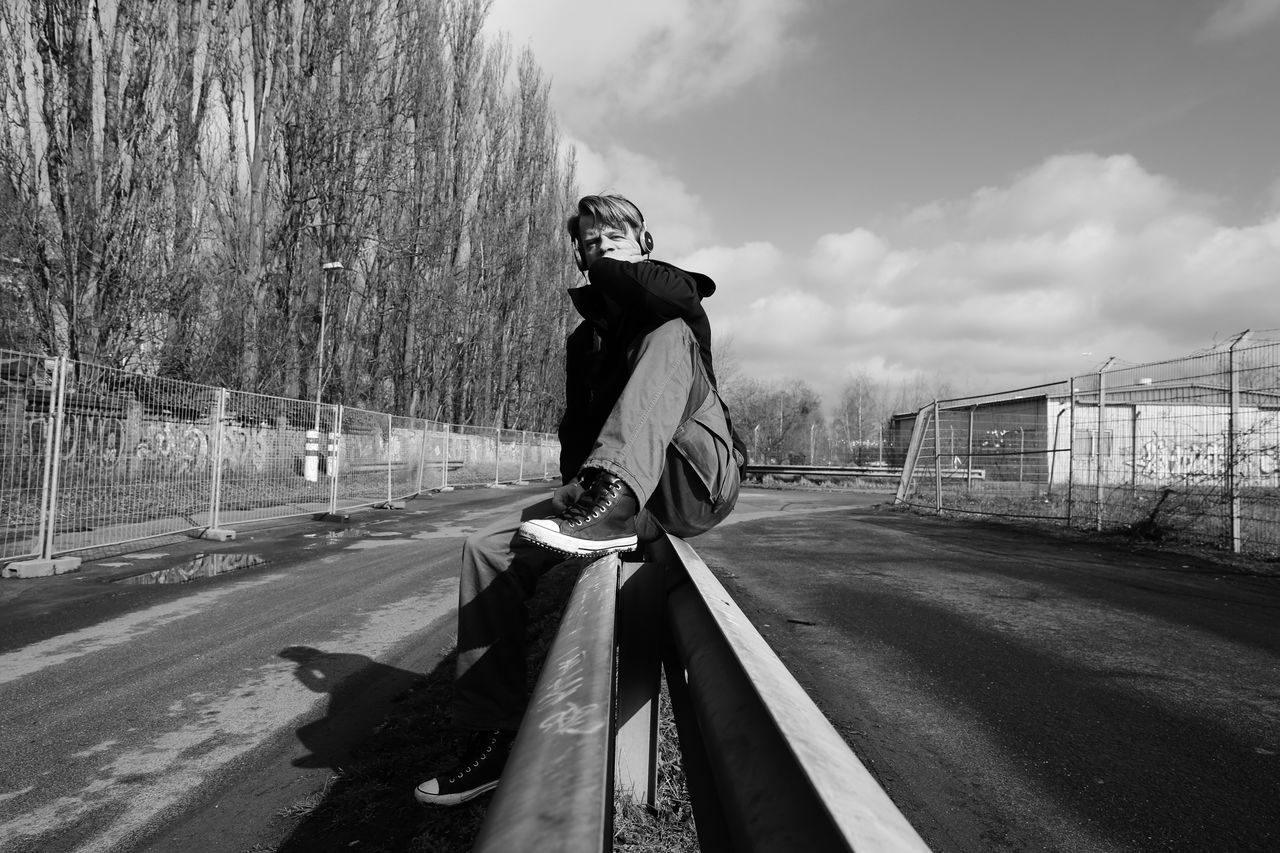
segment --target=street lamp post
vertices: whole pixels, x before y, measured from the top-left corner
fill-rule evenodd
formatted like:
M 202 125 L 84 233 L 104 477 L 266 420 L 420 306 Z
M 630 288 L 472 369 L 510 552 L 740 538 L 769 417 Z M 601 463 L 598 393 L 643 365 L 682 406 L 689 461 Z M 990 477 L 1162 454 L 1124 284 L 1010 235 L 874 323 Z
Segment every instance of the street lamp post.
M 327 261 L 322 264 L 322 286 L 320 302 L 320 323 L 317 350 L 317 358 L 315 392 L 315 417 L 313 430 L 308 434 L 304 467 L 304 478 L 312 482 L 318 481 L 319 467 L 319 450 L 325 350 L 325 340 L 327 305 L 327 287 L 330 274 L 343 270 L 344 266 L 341 261 Z
M 325 341 L 327 306 L 327 285 L 329 278 L 329 273 L 345 269 L 341 261 L 329 261 L 322 264 L 322 269 L 325 274 L 322 280 L 322 289 L 320 305 L 320 325 L 317 352 L 316 407 L 315 429 L 318 433 L 320 426 L 320 410 L 323 385 L 323 372 L 325 353 L 324 345 Z

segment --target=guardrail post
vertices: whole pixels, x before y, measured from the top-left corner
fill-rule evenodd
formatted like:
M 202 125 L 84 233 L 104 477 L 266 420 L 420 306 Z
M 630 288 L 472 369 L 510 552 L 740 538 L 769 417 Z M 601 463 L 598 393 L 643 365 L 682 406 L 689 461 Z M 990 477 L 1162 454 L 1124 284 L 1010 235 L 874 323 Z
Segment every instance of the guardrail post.
M 619 577 L 618 625 L 617 629 L 618 665 L 617 695 L 615 700 L 617 728 L 616 741 L 615 788 L 635 801 L 654 807 L 657 795 L 658 703 L 661 679 L 659 639 L 663 632 L 664 568 L 656 562 L 634 563 L 623 562 Z

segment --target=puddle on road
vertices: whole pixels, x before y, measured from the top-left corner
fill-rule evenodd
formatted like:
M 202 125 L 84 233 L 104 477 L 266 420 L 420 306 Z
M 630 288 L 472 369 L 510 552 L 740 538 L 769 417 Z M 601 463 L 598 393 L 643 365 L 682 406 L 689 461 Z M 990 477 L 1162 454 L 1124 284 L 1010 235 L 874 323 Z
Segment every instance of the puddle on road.
M 348 528 L 343 529 L 300 534 L 302 538 L 316 540 L 323 545 L 347 539 L 363 538 L 371 535 L 369 531 L 361 528 Z M 380 533 L 375 535 L 389 535 Z
M 167 584 L 179 584 L 253 567 L 266 563 L 266 559 L 256 554 L 208 554 L 199 556 L 182 564 L 165 569 L 119 579 L 115 583 L 142 585 Z

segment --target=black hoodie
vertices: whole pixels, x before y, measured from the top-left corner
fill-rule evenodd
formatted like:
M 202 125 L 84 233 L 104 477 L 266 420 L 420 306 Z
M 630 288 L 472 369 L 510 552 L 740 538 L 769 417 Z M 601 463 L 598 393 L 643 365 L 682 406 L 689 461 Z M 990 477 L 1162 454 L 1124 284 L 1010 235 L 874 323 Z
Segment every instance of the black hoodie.
M 643 336 L 671 319 L 683 319 L 693 331 L 709 380 L 715 385 L 711 348 L 711 327 L 700 301 L 715 292 L 715 283 L 706 275 L 690 272 L 660 261 L 625 262 L 605 256 L 594 261 L 588 272 L 588 285 L 568 291 L 583 321 L 568 337 L 566 360 L 566 409 L 559 428 L 562 477 L 567 482 L 575 475 L 594 447 L 594 442 L 628 378 L 627 351 Z

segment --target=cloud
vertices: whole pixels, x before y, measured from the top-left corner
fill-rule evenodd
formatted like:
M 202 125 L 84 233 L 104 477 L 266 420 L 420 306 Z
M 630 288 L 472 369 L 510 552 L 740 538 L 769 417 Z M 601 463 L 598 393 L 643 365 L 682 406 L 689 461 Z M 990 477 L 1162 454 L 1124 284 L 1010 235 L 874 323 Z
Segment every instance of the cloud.
M 1221 42 L 1239 38 L 1280 20 L 1280 0 L 1229 0 L 1217 8 L 1204 26 L 1199 35 L 1202 40 Z
M 590 124 L 627 115 L 669 116 L 723 98 L 779 68 L 795 50 L 798 41 L 790 30 L 803 9 L 799 0 L 655 0 L 642 4 L 614 2 L 584 5 L 576 0 L 494 0 L 487 25 L 492 31 L 508 33 L 517 50 L 530 45 L 552 80 L 552 97 L 567 126 L 580 132 Z
M 711 241 L 711 217 L 701 199 L 692 193 L 682 180 L 667 172 L 657 160 L 615 144 L 598 151 L 582 140 L 570 138 L 566 141 L 573 147 L 577 160 L 577 184 L 581 193 L 617 192 L 631 199 L 641 208 L 647 225 L 655 239 L 655 255 L 665 257 L 687 252 Z
M 863 226 L 818 237 L 806 253 L 793 257 L 766 243 L 702 249 L 679 260 L 718 279 L 720 290 L 706 305 L 717 330 L 731 335 L 743 376 L 808 381 L 831 400 L 846 376 L 867 369 L 886 383 L 941 374 L 960 393 L 1012 390 L 1091 371 L 1110 354 L 1131 363 L 1161 360 L 1193 352 L 1226 335 L 1259 325 L 1258 308 L 1274 304 L 1274 285 L 1280 278 L 1280 212 L 1244 226 L 1219 223 L 1206 196 L 1146 170 L 1133 157 L 1078 154 L 1051 158 L 1000 186 L 980 188 L 965 198 L 937 200 L 880 227 L 879 234 Z

